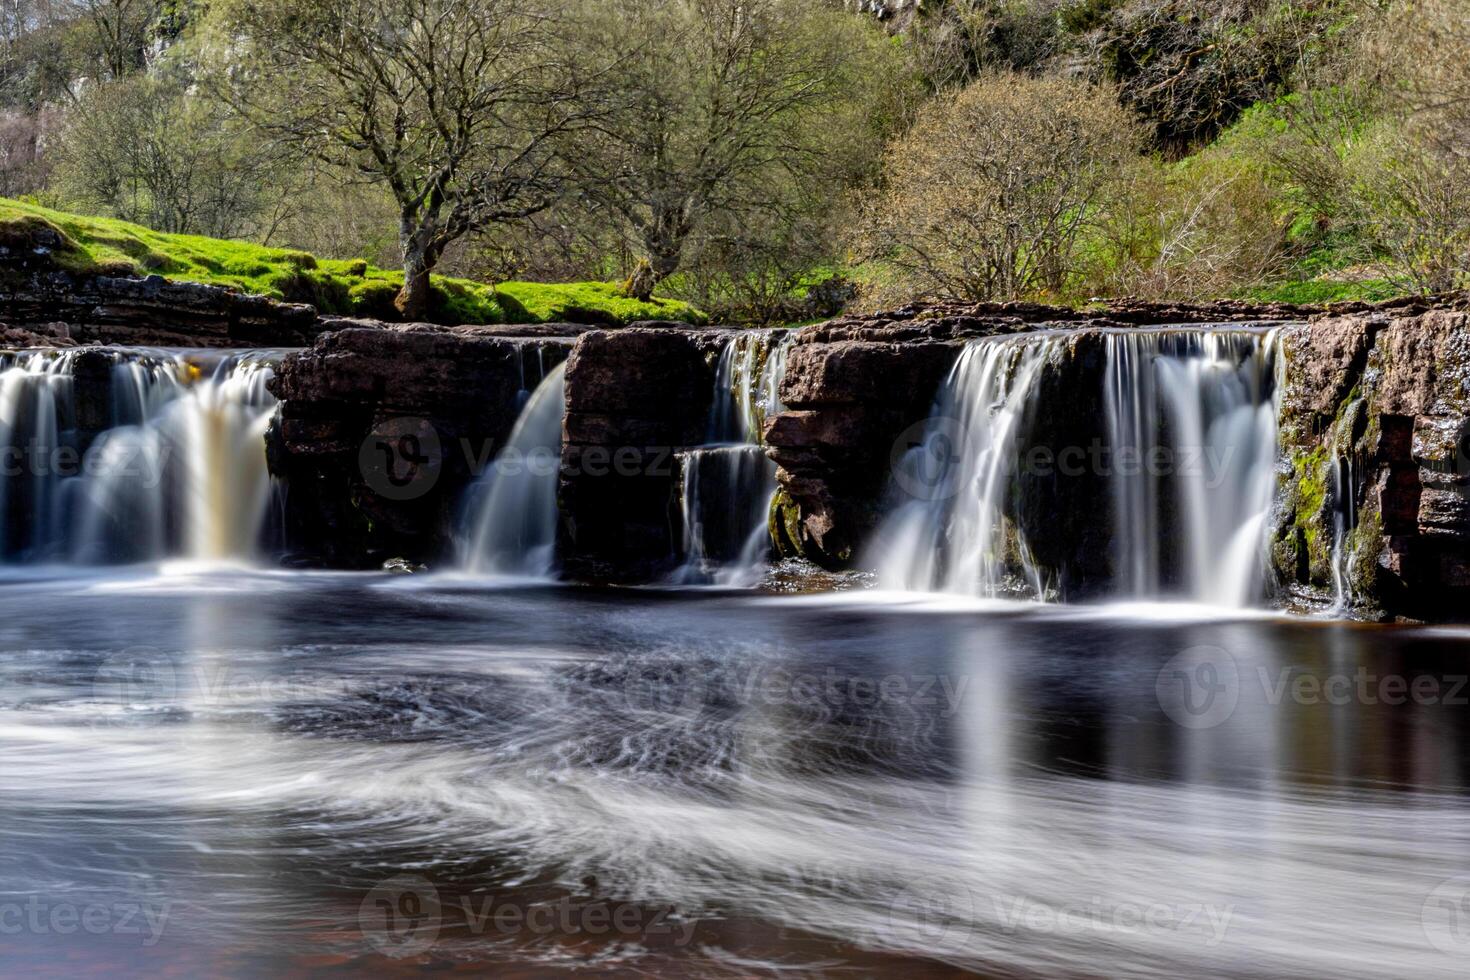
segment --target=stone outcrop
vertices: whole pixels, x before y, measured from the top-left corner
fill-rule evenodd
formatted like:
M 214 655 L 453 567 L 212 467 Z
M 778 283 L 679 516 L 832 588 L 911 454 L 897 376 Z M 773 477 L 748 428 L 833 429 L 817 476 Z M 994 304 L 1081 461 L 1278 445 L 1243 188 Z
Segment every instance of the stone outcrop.
M 313 306 L 283 303 L 214 286 L 168 280 L 156 275 L 143 278 L 75 275 L 57 270 L 22 276 L 10 275 L 0 292 L 0 323 L 15 336 L 6 340 L 16 346 L 70 346 L 78 344 L 106 344 L 172 347 L 296 347 L 308 345 L 322 329 Z
M 1363 615 L 1441 618 L 1470 604 L 1470 313 L 1447 308 L 1420 312 L 1388 311 L 1324 318 L 1284 330 L 1285 376 L 1281 413 L 1282 491 L 1271 552 L 1274 568 L 1285 583 L 1322 597 L 1335 595 L 1341 581 L 1342 599 Z
M 1020 304 L 916 306 L 880 316 L 846 317 L 802 330 L 789 350 L 782 396 L 788 410 L 766 420 L 765 435 L 780 485 L 772 529 L 779 551 L 835 569 L 851 568 L 877 523 L 896 504 L 889 487 L 893 463 L 920 439 L 937 388 L 967 339 L 1057 326 L 1069 332 L 1050 354 L 1020 456 L 1036 447 L 1085 446 L 1106 438 L 1101 379 L 1106 365 L 1100 330 L 1166 324 L 1280 323 L 1284 363 L 1281 420 L 1282 471 L 1269 557 L 1278 589 L 1321 602 L 1334 598 L 1334 558 L 1348 580 L 1348 599 L 1361 615 L 1447 618 L 1470 599 L 1470 321 L 1461 297 L 1313 308 L 1237 303 L 1196 306 L 1122 303 L 1087 313 Z M 1113 579 L 1106 485 L 1095 472 L 1023 474 L 1019 478 L 1021 528 L 1036 564 L 1048 570 L 1063 597 L 1083 598 Z
M 287 481 L 285 532 L 299 562 L 345 567 L 370 567 L 396 557 L 439 563 L 449 556 L 458 503 L 467 485 L 492 459 L 508 437 L 525 398 L 547 372 L 565 359 L 577 335 L 589 328 L 565 323 L 527 327 L 443 327 L 424 324 L 387 325 L 371 321 L 335 320 L 311 348 L 285 358 L 270 386 L 282 403 L 267 440 L 272 473 Z
M 562 518 L 559 551 L 566 576 L 577 580 L 622 582 L 651 580 L 672 568 L 677 559 L 676 453 L 704 440 L 712 396 L 716 358 L 729 331 L 663 322 L 590 332 L 579 338 L 568 359 L 560 500 Z

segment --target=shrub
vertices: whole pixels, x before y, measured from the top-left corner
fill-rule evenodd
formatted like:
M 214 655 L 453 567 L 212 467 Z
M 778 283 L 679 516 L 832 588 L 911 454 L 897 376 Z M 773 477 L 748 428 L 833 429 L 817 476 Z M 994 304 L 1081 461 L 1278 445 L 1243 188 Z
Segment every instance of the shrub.
M 857 243 L 862 254 L 893 267 L 902 291 L 970 301 L 1032 297 L 1066 298 L 1076 292 L 1084 271 L 1083 242 L 1136 163 L 1142 136 L 1139 125 L 1117 102 L 1113 90 L 1064 79 L 992 73 L 954 95 L 938 97 L 921 112 L 912 130 L 890 148 L 885 169 L 886 189 L 866 209 Z

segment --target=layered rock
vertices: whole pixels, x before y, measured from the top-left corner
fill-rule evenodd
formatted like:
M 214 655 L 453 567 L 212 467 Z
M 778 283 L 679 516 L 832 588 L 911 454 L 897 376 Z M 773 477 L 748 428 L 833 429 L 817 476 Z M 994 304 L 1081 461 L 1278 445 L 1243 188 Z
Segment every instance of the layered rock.
M 168 280 L 156 275 L 143 278 L 75 275 L 52 270 L 19 277 L 11 276 L 0 293 L 0 321 L 5 325 L 6 341 L 15 346 L 70 346 L 80 344 L 104 344 L 175 347 L 299 347 L 310 343 L 323 329 L 310 305 L 283 303 L 214 286 Z
M 287 481 L 286 536 L 302 562 L 364 568 L 394 557 L 439 563 L 450 556 L 457 504 L 467 484 L 492 461 L 511 431 L 525 397 L 550 369 L 563 361 L 583 327 L 566 323 L 533 327 L 442 327 L 424 324 L 390 326 L 371 321 L 335 320 L 311 348 L 284 358 L 270 387 L 282 403 L 267 440 L 272 473 Z
M 1284 331 L 1285 373 L 1282 408 L 1283 481 L 1272 549 L 1273 564 L 1284 582 L 1345 602 L 1364 614 L 1440 618 L 1465 608 L 1470 596 L 1470 313 L 1450 308 L 1425 311 L 1390 311 L 1321 319 Z
M 716 359 L 729 331 L 666 323 L 593 331 L 579 338 L 568 359 L 560 500 L 562 520 L 559 552 L 566 576 L 585 581 L 647 581 L 671 570 L 677 561 L 676 453 L 703 442 L 710 412 Z

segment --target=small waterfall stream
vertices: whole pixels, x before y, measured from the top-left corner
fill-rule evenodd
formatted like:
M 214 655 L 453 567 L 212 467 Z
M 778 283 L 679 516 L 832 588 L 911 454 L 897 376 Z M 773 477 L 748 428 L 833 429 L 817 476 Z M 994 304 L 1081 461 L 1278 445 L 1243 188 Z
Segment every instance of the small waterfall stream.
M 504 446 L 468 494 L 460 536 L 461 566 L 471 572 L 534 577 L 550 576 L 554 568 L 557 521 L 557 491 L 565 399 L 564 388 L 565 362 L 548 371 L 527 400 Z
M 769 556 L 770 540 L 768 517 L 776 486 L 774 466 L 763 453 L 761 430 L 764 418 L 782 410 L 779 394 L 791 332 L 764 330 L 738 333 L 725 344 L 718 359 L 705 445 L 679 453 L 682 564 L 673 577 L 675 582 L 713 584 L 744 587 L 756 583 Z
M 1007 576 L 1006 530 L 1012 531 L 1013 554 L 1026 573 L 1027 586 L 1039 596 L 1044 589 L 1019 533 L 1006 519 L 1015 470 L 1016 444 L 1029 414 L 1036 409 L 1033 390 L 1056 339 L 1048 334 L 981 339 L 968 343 L 943 384 L 920 443 L 897 461 L 895 487 L 906 499 L 882 525 L 872 549 L 881 587 L 908 591 L 945 592 L 990 596 L 1016 589 Z
M 1105 444 L 1093 458 L 1099 468 L 1097 514 L 1112 523 L 1112 593 L 1127 598 L 1173 598 L 1231 607 L 1246 606 L 1262 594 L 1265 528 L 1274 493 L 1277 440 L 1277 346 L 1271 330 L 1183 328 L 1105 332 L 1100 338 L 1106 366 L 1101 379 Z M 990 596 L 1024 594 L 1045 597 L 1052 570 L 1038 567 L 1021 527 L 1041 527 L 1049 516 L 1026 512 L 1016 476 L 1034 419 L 1049 408 L 1039 402 L 1038 385 L 1070 336 L 1064 331 L 976 339 L 968 343 L 942 386 L 920 442 L 894 463 L 893 492 L 900 501 L 878 529 L 868 553 L 881 586 L 898 590 Z M 1052 460 L 1076 447 L 1043 446 Z
M 57 562 L 90 565 L 182 559 L 204 562 L 247 561 L 254 559 L 273 490 L 265 459 L 264 437 L 276 400 L 266 389 L 278 352 L 186 353 L 157 350 L 110 351 L 109 404 L 82 406 L 78 399 L 97 398 L 96 390 L 78 391 L 74 374 L 79 357 L 93 350 L 6 354 L 0 374 L 0 443 L 7 457 L 0 483 L 0 506 L 6 518 L 5 559 L 12 562 Z M 100 431 L 82 429 L 85 414 Z
M 1259 597 L 1264 570 L 1263 539 L 1274 490 L 1277 443 L 1277 358 L 1274 332 L 1170 329 L 1121 332 L 1107 334 L 1106 407 L 1110 446 L 1116 587 L 1120 595 L 1137 598 L 1170 596 L 1227 607 L 1243 607 Z

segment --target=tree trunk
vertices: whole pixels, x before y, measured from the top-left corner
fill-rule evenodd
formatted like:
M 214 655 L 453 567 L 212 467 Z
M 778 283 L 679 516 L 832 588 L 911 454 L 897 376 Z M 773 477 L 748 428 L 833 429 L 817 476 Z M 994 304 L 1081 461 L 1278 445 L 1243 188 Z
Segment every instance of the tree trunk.
M 421 235 L 407 236 L 403 246 L 404 284 L 393 304 L 404 321 L 422 321 L 427 319 L 429 310 L 430 288 L 430 272 L 435 258 L 430 249 L 423 245 Z

